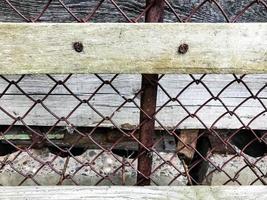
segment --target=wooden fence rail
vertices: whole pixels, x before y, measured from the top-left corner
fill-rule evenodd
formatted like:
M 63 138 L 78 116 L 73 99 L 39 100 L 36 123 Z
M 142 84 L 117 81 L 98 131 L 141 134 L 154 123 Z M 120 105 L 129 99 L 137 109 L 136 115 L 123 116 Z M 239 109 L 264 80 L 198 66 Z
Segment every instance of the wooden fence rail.
M 0 58 L 0 74 L 71 73 L 163 73 L 261 73 L 267 72 L 267 24 L 263 23 L 247 24 L 134 24 L 39 24 L 26 24 L 4 23 L 0 25 L 0 43 L 1 47 Z
M 190 186 L 170 187 L 100 187 L 70 187 L 66 186 L 58 187 L 53 187 L 5 187 L 0 189 L 0 196 L 1 200 L 15 200 L 19 199 L 24 200 L 43 200 L 47 199 L 54 200 L 75 200 L 79 199 L 98 200 L 135 200 L 139 199 L 154 200 L 207 200 L 205 199 L 214 200 L 243 200 L 244 198 L 247 200 L 263 200 L 267 199 L 267 188 L 264 186 L 244 186 L 240 187 L 228 186 L 212 187 L 208 186 L 188 187 Z

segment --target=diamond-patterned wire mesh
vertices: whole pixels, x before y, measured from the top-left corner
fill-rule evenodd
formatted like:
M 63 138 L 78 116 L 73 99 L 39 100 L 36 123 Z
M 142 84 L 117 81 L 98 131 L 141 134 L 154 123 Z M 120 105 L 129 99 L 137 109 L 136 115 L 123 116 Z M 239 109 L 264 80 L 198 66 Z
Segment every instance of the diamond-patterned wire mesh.
M 87 185 L 142 185 L 144 179 L 155 185 L 236 184 L 266 184 L 267 165 L 266 154 L 267 150 L 266 137 L 266 75 L 176 75 L 156 75 L 99 74 L 79 75 L 72 74 L 68 75 L 46 75 L 0 76 L 0 113 L 1 135 L 0 184 L 5 185 L 59 185 L 64 184 Z M 145 16 L 155 5 L 155 1 L 120 1 L 110 0 L 88 1 L 63 1 L 59 0 L 37 1 L 26 0 L 22 1 L 3 0 L 0 4 L 0 21 L 21 22 L 145 22 Z M 218 1 L 212 0 L 196 1 L 164 0 L 164 22 L 267 22 L 267 2 L 262 0 L 248 1 Z M 157 90 L 156 105 L 142 103 L 142 99 L 153 88 Z M 155 122 L 153 135 L 146 135 L 149 130 L 142 129 L 147 123 Z M 142 138 L 145 134 L 149 141 L 144 143 Z M 153 115 L 146 113 L 152 109 Z

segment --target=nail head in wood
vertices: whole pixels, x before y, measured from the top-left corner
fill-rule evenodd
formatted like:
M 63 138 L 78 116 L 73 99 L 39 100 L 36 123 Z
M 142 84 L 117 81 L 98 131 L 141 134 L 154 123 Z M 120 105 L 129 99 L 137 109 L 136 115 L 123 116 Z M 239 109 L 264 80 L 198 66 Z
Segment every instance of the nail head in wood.
M 83 51 L 83 44 L 80 42 L 74 42 L 73 45 L 74 50 L 79 53 Z
M 183 54 L 187 53 L 188 49 L 189 49 L 189 45 L 185 43 L 181 44 L 178 48 L 178 52 L 179 54 Z

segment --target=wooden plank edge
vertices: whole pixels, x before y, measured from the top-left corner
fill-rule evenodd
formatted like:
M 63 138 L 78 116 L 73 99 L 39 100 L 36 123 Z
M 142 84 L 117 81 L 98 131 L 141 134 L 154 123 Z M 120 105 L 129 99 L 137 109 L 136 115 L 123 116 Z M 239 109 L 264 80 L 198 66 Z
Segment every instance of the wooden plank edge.
M 28 186 L 22 187 L 0 187 L 0 196 L 1 200 L 14 200 L 20 199 L 24 200 L 29 199 L 33 200 L 37 199 L 40 200 L 46 199 L 55 200 L 87 199 L 92 200 L 115 200 L 113 199 L 122 200 L 148 199 L 155 200 L 202 200 L 206 199 L 213 200 L 221 200 L 225 199 L 230 200 L 255 200 L 253 199 L 262 200 L 267 199 L 267 187 L 263 186 L 162 186 L 158 187 L 153 186 L 141 187 L 115 186 L 110 187 L 104 186 L 46 186 L 36 187 Z

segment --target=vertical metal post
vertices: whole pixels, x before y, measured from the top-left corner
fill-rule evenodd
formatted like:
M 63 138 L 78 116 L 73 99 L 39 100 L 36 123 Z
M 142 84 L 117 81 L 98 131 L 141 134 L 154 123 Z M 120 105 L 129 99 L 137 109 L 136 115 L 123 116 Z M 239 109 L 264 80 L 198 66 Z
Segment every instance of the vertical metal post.
M 140 136 L 139 140 L 145 147 L 150 148 L 153 144 L 153 140 L 155 121 L 152 117 L 156 110 L 157 92 L 157 88 L 158 74 L 142 74 L 142 87 L 143 91 L 141 97 L 141 108 L 145 113 L 141 112 L 140 117 L 140 122 L 142 125 L 140 128 Z M 151 173 L 152 167 L 152 158 L 149 151 L 148 151 L 141 145 L 139 145 L 139 149 L 140 155 L 138 159 L 138 168 L 137 185 L 142 186 L 146 185 L 150 185 L 150 179 L 149 177 Z M 147 0 L 146 5 L 150 7 L 146 14 L 145 19 L 146 22 L 163 22 L 164 0 Z
M 141 110 L 140 117 L 140 123 L 144 124 L 140 127 L 140 135 L 139 139 L 142 144 L 149 149 L 153 144 L 154 127 L 155 121 L 152 117 L 152 116 L 155 112 L 156 108 L 157 88 L 157 84 L 155 82 L 158 78 L 158 74 L 153 74 L 149 75 L 142 75 L 142 84 L 143 92 L 141 96 L 141 107 L 143 111 L 143 113 Z M 142 145 L 139 145 L 139 152 L 140 156 L 138 158 L 138 168 L 137 185 L 143 186 L 144 185 L 150 185 L 150 181 L 149 177 L 151 173 L 152 165 L 152 158 L 150 152 L 145 149 Z

